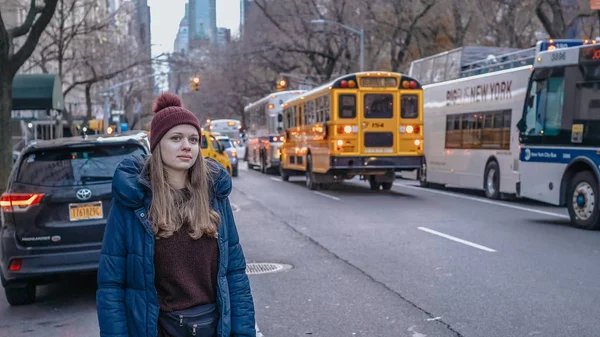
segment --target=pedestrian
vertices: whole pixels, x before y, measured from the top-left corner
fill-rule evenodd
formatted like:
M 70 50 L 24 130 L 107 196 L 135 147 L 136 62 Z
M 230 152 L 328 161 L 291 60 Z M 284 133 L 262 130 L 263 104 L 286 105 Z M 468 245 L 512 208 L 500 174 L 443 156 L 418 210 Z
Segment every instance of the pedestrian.
M 163 92 L 157 99 L 153 108 L 155 115 L 151 124 L 150 145 L 151 155 L 127 158 L 120 163 L 113 177 L 113 200 L 108 216 L 101 253 L 98 274 L 97 309 L 101 337 L 205 337 L 256 336 L 253 299 L 248 278 L 245 272 L 246 265 L 228 196 L 231 191 L 231 178 L 226 170 L 214 160 L 203 157 L 200 150 L 201 126 L 194 114 L 183 107 L 178 96 Z

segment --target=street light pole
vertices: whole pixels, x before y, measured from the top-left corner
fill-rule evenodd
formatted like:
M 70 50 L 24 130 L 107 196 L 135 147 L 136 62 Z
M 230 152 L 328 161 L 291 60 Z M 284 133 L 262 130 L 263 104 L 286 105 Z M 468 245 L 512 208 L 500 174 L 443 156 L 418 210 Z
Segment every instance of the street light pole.
M 337 25 L 358 35 L 359 35 L 360 39 L 360 71 L 364 73 L 364 29 L 359 30 L 349 26 L 339 23 L 339 22 L 321 19 L 317 19 L 315 20 L 311 20 L 311 23 L 318 24 L 326 24 L 328 23 Z
M 360 71 L 363 72 L 364 72 L 364 56 L 365 58 L 364 51 L 364 29 L 360 29 Z

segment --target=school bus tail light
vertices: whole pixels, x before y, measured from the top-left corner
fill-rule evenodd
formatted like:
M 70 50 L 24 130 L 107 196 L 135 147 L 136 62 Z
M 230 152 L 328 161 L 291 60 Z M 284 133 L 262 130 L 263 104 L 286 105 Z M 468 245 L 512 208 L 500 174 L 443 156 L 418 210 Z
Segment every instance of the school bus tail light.
M 420 132 L 420 126 L 416 125 L 415 126 L 411 125 L 402 125 L 401 127 L 400 125 L 399 131 L 400 133 L 413 134 L 419 134 Z
M 345 125 L 343 126 L 338 126 L 338 130 L 337 128 L 338 134 L 350 134 L 357 133 L 358 131 L 358 127 L 354 125 Z

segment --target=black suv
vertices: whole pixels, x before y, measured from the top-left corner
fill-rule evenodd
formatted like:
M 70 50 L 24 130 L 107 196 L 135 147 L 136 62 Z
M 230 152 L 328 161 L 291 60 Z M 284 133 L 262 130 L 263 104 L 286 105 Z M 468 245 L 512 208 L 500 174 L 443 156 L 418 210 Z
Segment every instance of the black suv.
M 93 136 L 42 141 L 30 144 L 21 153 L 12 170 L 7 190 L 0 198 L 1 217 L 0 234 L 0 278 L 10 305 L 20 305 L 34 303 L 36 294 L 36 285 L 56 280 L 60 276 L 73 273 L 92 272 L 97 270 L 107 215 L 112 199 L 112 177 L 119 162 L 130 155 L 149 153 L 148 136 L 143 132 L 132 132 L 115 136 Z

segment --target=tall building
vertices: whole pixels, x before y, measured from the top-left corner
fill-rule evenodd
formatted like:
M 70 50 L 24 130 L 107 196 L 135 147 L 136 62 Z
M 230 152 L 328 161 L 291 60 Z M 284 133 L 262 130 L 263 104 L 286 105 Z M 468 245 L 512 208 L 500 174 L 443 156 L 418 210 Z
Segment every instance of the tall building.
M 135 34 L 138 41 L 139 46 L 143 47 L 145 53 L 149 56 L 151 56 L 151 19 L 150 8 L 148 5 L 147 0 L 134 0 L 135 4 L 136 20 L 136 30 Z
M 194 45 L 193 41 L 209 41 L 212 43 L 216 43 L 217 37 L 216 14 L 216 0 L 189 0 L 189 33 L 190 45 Z
M 174 46 L 174 52 L 183 54 L 187 54 L 189 49 L 189 23 L 188 8 L 188 4 L 185 4 L 185 13 L 184 17 L 181 21 L 179 27 Z
M 239 29 L 240 35 L 242 38 L 244 34 L 244 28 L 246 24 L 248 21 L 250 13 L 254 10 L 256 10 L 256 5 L 253 0 L 240 0 L 240 25 Z
M 217 38 L 217 45 L 220 46 L 225 46 L 231 42 L 231 30 L 227 28 L 221 27 L 220 27 L 216 30 L 218 31 Z
M 151 44 L 151 13 L 147 0 L 132 0 L 135 4 L 135 15 L 134 34 L 138 43 L 138 47 L 142 54 L 149 59 L 152 57 Z M 153 90 L 152 94 L 157 94 L 158 89 L 155 85 L 155 79 L 152 77 L 148 79 Z M 154 71 L 152 65 L 147 65 L 143 71 L 146 74 L 152 74 Z

